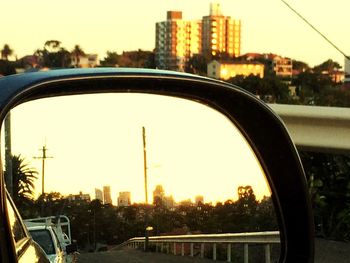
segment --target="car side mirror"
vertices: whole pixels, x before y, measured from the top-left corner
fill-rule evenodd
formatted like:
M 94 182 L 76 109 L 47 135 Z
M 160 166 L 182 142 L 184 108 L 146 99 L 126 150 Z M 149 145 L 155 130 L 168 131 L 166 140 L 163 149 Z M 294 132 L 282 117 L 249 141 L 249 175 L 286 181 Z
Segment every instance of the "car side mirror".
M 66 246 L 66 252 L 67 254 L 71 254 L 78 251 L 77 244 L 75 243 L 73 243 Z
M 197 76 L 166 71 L 129 69 L 84 69 L 56 70 L 5 77 L 0 79 L 0 119 L 3 123 L 11 110 L 22 103 L 47 98 L 52 98 L 64 96 L 102 93 L 107 94 L 141 94 L 170 97 L 197 103 L 204 105 L 220 113 L 239 133 L 249 147 L 253 157 L 259 165 L 269 187 L 279 229 L 280 247 L 280 262 L 312 262 L 314 253 L 313 234 L 314 229 L 312 213 L 305 175 L 296 149 L 287 131 L 279 117 L 263 102 L 251 94 L 235 86 L 219 81 Z M 100 215 L 96 211 L 101 208 L 101 204 L 92 204 L 88 214 L 92 218 L 91 224 L 86 226 L 87 230 L 86 236 L 90 235 L 90 229 L 95 229 L 96 216 Z M 253 191 L 247 186 L 239 186 L 238 193 L 243 198 Z M 7 172 L 5 180 L 10 193 L 13 182 Z M 10 148 L 5 146 L 5 153 L 4 159 L 8 161 L 11 154 Z M 92 100 L 88 105 L 97 111 L 100 106 Z M 2 130 L 5 134 L 5 145 L 8 138 L 5 121 Z M 219 151 L 215 152 L 216 157 L 225 157 L 224 153 Z M 3 219 L 0 228 L 9 229 Z M 215 185 L 215 173 L 213 169 L 212 184 Z M 206 208 L 204 204 L 198 206 L 198 211 Z M 3 182 L 0 189 L 4 193 L 5 186 Z M 74 247 L 67 246 L 67 250 L 73 251 Z M 102 116 L 95 116 L 94 120 L 98 120 Z M 157 112 L 162 112 L 163 108 L 159 107 Z M 215 136 L 209 139 L 215 143 Z M 154 206 L 160 206 L 156 199 Z M 197 188 L 194 182 L 192 189 Z M 196 121 L 192 121 L 192 125 L 196 125 Z M 4 208 L 0 202 L 0 210 Z M 119 238 L 116 234 L 111 238 Z M 145 164 L 144 170 L 149 169 Z M 228 148 L 235 148 L 234 144 Z M 186 205 L 191 208 L 191 203 Z M 198 200 L 198 204 L 204 201 Z M 129 107 L 127 112 L 132 111 Z M 187 151 L 184 146 L 183 152 Z M 184 214 L 189 213 L 181 210 Z M 51 107 L 48 103 L 47 109 Z M 228 206 L 233 204 L 228 202 Z

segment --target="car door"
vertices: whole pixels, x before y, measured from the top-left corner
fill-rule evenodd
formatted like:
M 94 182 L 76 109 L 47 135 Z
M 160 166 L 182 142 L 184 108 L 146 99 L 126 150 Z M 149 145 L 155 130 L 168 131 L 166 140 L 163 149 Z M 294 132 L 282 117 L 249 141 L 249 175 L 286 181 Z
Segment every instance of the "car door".
M 33 240 L 28 233 L 23 223 L 21 218 L 16 209 L 14 204 L 8 194 L 6 200 L 7 205 L 7 209 L 9 222 L 17 256 L 18 262 L 37 262 L 44 263 L 49 262 L 44 252 L 37 243 L 33 241 Z

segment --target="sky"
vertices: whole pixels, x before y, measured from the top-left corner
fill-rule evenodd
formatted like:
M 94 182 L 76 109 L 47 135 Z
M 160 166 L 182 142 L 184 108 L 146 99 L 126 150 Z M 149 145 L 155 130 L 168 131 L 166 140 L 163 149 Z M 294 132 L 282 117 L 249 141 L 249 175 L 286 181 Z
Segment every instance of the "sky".
M 141 94 L 95 94 L 90 95 L 55 98 L 34 101 L 20 105 L 11 111 L 12 153 L 16 155 L 21 154 L 29 165 L 39 172 L 36 190 L 37 195 L 41 193 L 41 161 L 32 157 L 41 155 L 40 149 L 45 143 L 48 149 L 47 156 L 54 157 L 45 161 L 45 192 L 57 191 L 64 195 L 82 193 L 89 193 L 94 198 L 94 190 L 108 184 L 111 188 L 113 203 L 117 204 L 118 193 L 122 191 L 131 191 L 131 202 L 144 202 L 145 198 L 144 183 L 142 127 L 146 128 L 146 136 L 148 187 L 149 202 L 152 202 L 152 193 L 158 183 L 163 186 L 166 195 L 172 195 L 177 202 L 190 198 L 193 202 L 196 195 L 203 195 L 205 202 L 237 200 L 237 187 L 251 185 L 258 199 L 271 194 L 264 173 L 249 146 L 235 126 L 222 114 L 204 105 L 190 101 L 162 96 Z
M 70 50 L 77 44 L 81 46 L 86 53 L 98 53 L 101 60 L 109 50 L 119 52 L 139 49 L 152 50 L 155 45 L 155 22 L 166 20 L 166 11 L 173 10 L 183 11 L 183 19 L 200 19 L 204 16 L 209 14 L 209 4 L 214 1 L 200 0 L 152 0 L 148 1 L 134 0 L 123 1 L 117 0 L 86 1 L 80 0 L 62 0 L 58 2 L 43 0 L 15 0 L 7 1 L 3 0 L 0 4 L 2 12 L 0 18 L 0 48 L 7 42 L 19 58 L 25 55 L 31 54 L 37 49 L 43 47 L 45 41 L 54 39 L 62 42 L 62 46 Z M 222 0 L 217 2 L 221 4 L 223 14 L 242 20 L 242 54 L 249 52 L 274 53 L 307 62 L 311 66 L 317 65 L 330 58 L 344 65 L 344 57 L 291 11 L 279 0 Z M 345 0 L 322 1 L 318 0 L 286 0 L 344 52 L 350 55 L 350 37 L 347 30 L 350 1 Z

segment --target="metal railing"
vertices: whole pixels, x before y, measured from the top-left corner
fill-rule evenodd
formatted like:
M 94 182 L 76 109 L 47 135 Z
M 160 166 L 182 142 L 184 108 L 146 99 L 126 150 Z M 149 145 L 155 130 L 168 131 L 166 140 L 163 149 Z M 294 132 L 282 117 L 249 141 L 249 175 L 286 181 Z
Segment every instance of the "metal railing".
M 206 246 L 210 245 L 212 249 L 212 259 L 217 261 L 217 248 L 218 244 L 226 245 L 226 258 L 227 262 L 231 262 L 232 248 L 232 244 L 242 244 L 244 248 L 243 253 L 244 263 L 248 263 L 249 257 L 249 245 L 264 245 L 265 263 L 271 263 L 271 244 L 280 244 L 280 236 L 279 231 L 270 231 L 268 232 L 235 233 L 233 234 L 210 234 L 188 235 L 164 236 L 153 236 L 149 237 L 149 245 L 155 246 L 155 251 L 160 252 L 173 253 L 174 255 L 189 256 L 194 257 L 195 246 L 200 246 L 200 257 L 204 259 L 205 247 Z M 145 244 L 145 237 L 136 237 L 128 240 L 119 246 L 119 248 L 127 246 L 133 248 L 144 248 Z

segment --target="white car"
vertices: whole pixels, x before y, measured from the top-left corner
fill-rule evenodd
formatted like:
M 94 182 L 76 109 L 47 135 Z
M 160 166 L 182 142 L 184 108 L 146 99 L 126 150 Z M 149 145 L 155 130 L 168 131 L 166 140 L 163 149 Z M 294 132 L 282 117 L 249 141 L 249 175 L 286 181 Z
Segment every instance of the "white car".
M 42 247 L 51 263 L 66 263 L 66 253 L 62 248 L 58 239 L 57 235 L 54 230 L 51 226 L 32 226 L 27 228 L 34 241 L 36 242 Z

